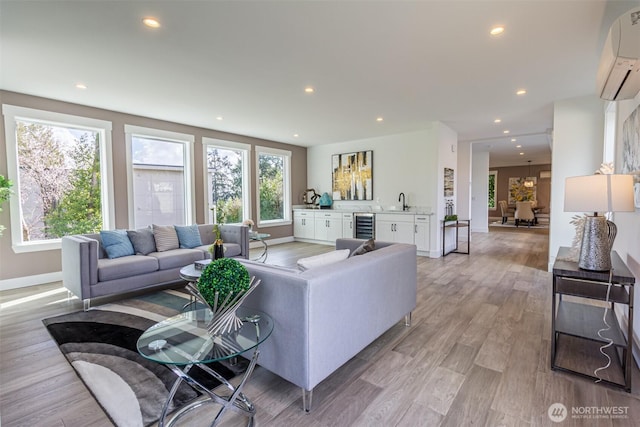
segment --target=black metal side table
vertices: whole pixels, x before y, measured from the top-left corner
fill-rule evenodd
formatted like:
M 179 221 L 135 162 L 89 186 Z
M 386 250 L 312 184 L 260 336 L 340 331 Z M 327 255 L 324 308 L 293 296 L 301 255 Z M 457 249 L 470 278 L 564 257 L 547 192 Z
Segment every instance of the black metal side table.
M 631 373 L 633 366 L 632 356 L 633 342 L 633 294 L 635 278 L 617 253 L 611 251 L 612 271 L 592 271 L 580 269 L 576 262 L 566 260 L 570 248 L 560 247 L 553 269 L 552 322 L 551 355 L 550 359 L 551 369 L 571 373 L 631 392 Z M 620 382 L 602 378 L 590 373 L 565 366 L 560 366 L 557 361 L 558 351 L 563 336 L 569 336 L 606 345 L 610 343 L 615 352 L 614 358 L 618 355 L 619 361 L 612 360 L 612 365 L 619 362 L 624 380 Z M 616 304 L 628 305 L 628 324 L 626 336 L 614 313 Z M 606 301 L 606 321 L 610 328 L 604 324 L 605 308 L 602 304 L 598 305 L 590 304 L 588 300 Z M 573 301 L 562 300 L 566 294 L 578 298 Z M 602 365 L 598 367 L 606 366 L 608 359 L 602 355 Z M 608 289 L 609 282 L 612 288 Z

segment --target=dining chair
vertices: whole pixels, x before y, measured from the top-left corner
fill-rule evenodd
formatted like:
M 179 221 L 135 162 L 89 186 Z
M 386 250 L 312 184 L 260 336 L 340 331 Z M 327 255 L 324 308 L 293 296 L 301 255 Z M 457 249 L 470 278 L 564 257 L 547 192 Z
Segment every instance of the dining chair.
M 516 202 L 515 221 L 517 228 L 519 225 L 520 221 L 526 221 L 529 228 L 533 222 L 534 223 L 535 219 L 535 215 L 532 209 L 532 203 L 529 201 L 524 201 L 520 202 Z
M 502 224 L 505 224 L 508 220 L 509 213 L 508 206 L 507 202 L 504 200 L 500 200 L 498 203 L 500 207 L 502 219 Z

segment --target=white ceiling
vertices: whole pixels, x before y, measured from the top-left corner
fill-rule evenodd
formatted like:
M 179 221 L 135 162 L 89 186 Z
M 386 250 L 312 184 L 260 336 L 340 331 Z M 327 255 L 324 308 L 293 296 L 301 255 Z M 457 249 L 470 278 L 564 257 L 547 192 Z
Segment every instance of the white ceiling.
M 610 25 L 617 16 L 640 3 L 636 1 L 352 1 L 154 1 L 0 1 L 0 85 L 2 89 L 293 144 L 310 146 L 413 131 L 425 128 L 431 121 L 441 121 L 456 131 L 461 141 L 479 141 L 477 148 L 491 151 L 491 166 L 549 162 L 554 101 L 595 93 L 595 76 L 601 48 Z M 154 30 L 142 26 L 141 19 L 147 16 L 158 18 L 162 27 Z M 494 24 L 503 24 L 507 29 L 499 38 L 488 35 Z M 519 87 L 528 89 L 525 97 L 514 94 Z M 303 92 L 307 84 L 315 88 L 313 95 Z M 87 85 L 86 91 L 74 87 L 79 81 Z

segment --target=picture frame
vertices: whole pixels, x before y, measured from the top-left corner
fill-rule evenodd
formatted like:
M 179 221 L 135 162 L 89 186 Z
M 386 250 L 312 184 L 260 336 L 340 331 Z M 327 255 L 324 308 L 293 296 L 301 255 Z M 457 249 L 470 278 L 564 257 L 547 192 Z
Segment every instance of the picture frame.
M 334 201 L 347 200 L 351 201 L 362 200 L 373 200 L 373 150 L 362 151 L 332 155 L 332 196 Z
M 454 179 L 455 173 L 454 169 L 445 167 L 444 170 L 444 197 L 454 197 Z
M 621 172 L 627 174 L 634 174 L 634 204 L 636 209 L 640 208 L 640 104 L 629 116 L 623 123 L 622 136 L 622 167 Z

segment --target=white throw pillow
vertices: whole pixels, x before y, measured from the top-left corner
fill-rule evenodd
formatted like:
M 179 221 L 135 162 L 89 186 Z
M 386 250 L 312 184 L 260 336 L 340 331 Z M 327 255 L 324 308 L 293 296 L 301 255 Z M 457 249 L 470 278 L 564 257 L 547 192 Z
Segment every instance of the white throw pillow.
M 348 258 L 350 251 L 349 249 L 343 249 L 330 252 L 314 256 L 300 259 L 297 262 L 298 267 L 303 271 L 331 264 Z

